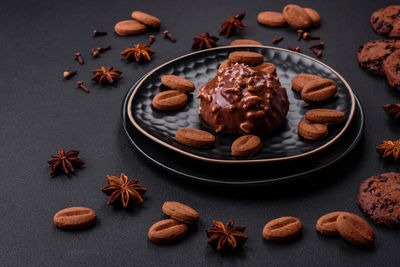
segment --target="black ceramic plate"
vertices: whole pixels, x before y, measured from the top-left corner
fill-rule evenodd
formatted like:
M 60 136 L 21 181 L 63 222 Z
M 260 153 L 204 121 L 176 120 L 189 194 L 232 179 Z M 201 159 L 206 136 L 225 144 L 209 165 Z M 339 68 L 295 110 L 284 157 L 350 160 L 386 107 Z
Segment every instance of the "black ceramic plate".
M 173 151 L 163 146 L 152 141 L 135 128 L 130 121 L 127 115 L 127 107 L 129 98 L 137 83 L 129 90 L 124 100 L 122 107 L 122 116 L 124 129 L 129 139 L 137 151 L 147 159 L 162 169 L 168 172 L 188 180 L 214 185 L 231 186 L 252 186 L 267 185 L 296 180 L 316 173 L 332 165 L 342 159 L 355 148 L 362 136 L 364 128 L 364 116 L 362 108 L 356 97 L 356 106 L 353 119 L 343 137 L 334 144 L 326 149 L 308 157 L 296 159 L 285 162 L 272 162 L 261 164 L 230 165 L 229 166 L 196 160 Z
M 325 64 L 307 56 L 287 50 L 272 47 L 250 46 L 233 47 L 229 46 L 206 50 L 189 54 L 168 62 L 147 73 L 136 86 L 129 97 L 127 109 L 130 120 L 137 129 L 152 140 L 168 148 L 193 158 L 216 163 L 258 163 L 288 160 L 306 156 L 325 149 L 341 137 L 349 125 L 353 116 L 355 104 L 353 93 L 346 81 L 336 72 Z M 198 115 L 199 100 L 195 98 L 197 90 L 190 96 L 188 105 L 179 111 L 169 112 L 155 110 L 151 104 L 153 98 L 156 94 L 165 89 L 161 84 L 161 76 L 165 74 L 172 74 L 187 78 L 195 83 L 197 89 L 215 76 L 220 63 L 228 57 L 229 53 L 236 50 L 248 50 L 263 54 L 266 62 L 272 62 L 276 67 L 278 76 L 282 84 L 286 87 L 290 104 L 288 115 L 284 125 L 277 131 L 262 138 L 263 147 L 260 153 L 250 158 L 236 158 L 231 156 L 230 146 L 237 136 L 222 134 L 216 134 L 216 144 L 214 148 L 206 149 L 193 148 L 177 143 L 174 138 L 177 130 L 181 128 L 194 128 L 208 130 L 204 128 Z M 319 141 L 308 141 L 299 136 L 297 132 L 297 125 L 311 107 L 302 100 L 297 92 L 291 91 L 291 79 L 299 73 L 310 73 L 334 80 L 338 86 L 338 93 L 334 99 L 321 107 L 339 110 L 345 113 L 347 121 L 341 125 L 330 129 L 330 133 L 326 139 Z

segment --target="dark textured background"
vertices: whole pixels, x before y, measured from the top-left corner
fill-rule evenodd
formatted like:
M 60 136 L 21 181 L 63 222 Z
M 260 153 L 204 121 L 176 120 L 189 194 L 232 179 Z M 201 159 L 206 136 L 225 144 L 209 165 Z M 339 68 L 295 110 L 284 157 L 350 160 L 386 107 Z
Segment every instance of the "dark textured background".
M 388 5 L 392 1 L 302 1 L 304 6 L 315 8 L 322 15 L 322 26 L 312 33 L 322 36 L 327 45 L 322 61 L 334 68 L 348 81 L 364 106 L 367 119 L 365 137 L 358 148 L 340 164 L 313 178 L 299 183 L 277 187 L 234 191 L 200 186 L 172 177 L 143 160 L 132 148 L 121 127 L 121 103 L 126 92 L 137 79 L 153 68 L 166 61 L 190 52 L 191 38 L 199 32 L 209 31 L 216 35 L 222 21 L 237 12 L 246 11 L 245 23 L 249 26 L 238 35 L 228 39 L 222 37 L 218 44 L 223 45 L 238 37 L 255 39 L 269 45 L 272 37 L 282 35 L 286 38 L 279 46 L 295 45 L 295 35 L 291 29 L 268 29 L 257 24 L 256 16 L 262 10 L 280 10 L 289 2 L 274 1 L 31 1 L 2 1 L 0 5 L 0 116 L 1 120 L 0 141 L 0 168 L 1 172 L 0 193 L 1 206 L 0 227 L 0 261 L 2 265 L 142 265 L 228 265 L 249 266 L 272 265 L 337 266 L 361 264 L 366 265 L 396 265 L 400 257 L 398 253 L 400 232 L 383 227 L 376 227 L 376 245 L 374 249 L 364 250 L 353 247 L 339 238 L 324 238 L 315 233 L 314 225 L 319 215 L 336 210 L 346 210 L 361 214 L 355 202 L 359 183 L 367 177 L 384 172 L 398 170 L 398 166 L 380 161 L 374 147 L 384 139 L 398 139 L 399 124 L 388 119 L 381 108 L 382 104 L 400 102 L 399 92 L 389 87 L 384 78 L 375 77 L 359 67 L 356 58 L 356 52 L 359 45 L 370 40 L 382 38 L 370 28 L 369 17 L 375 9 Z M 162 39 L 160 33 L 156 33 L 157 40 L 153 47 L 157 52 L 150 64 L 125 63 L 118 53 L 133 43 L 147 43 L 147 35 L 132 37 L 119 37 L 112 32 L 115 22 L 128 18 L 132 10 L 143 10 L 160 18 L 164 24 L 179 39 L 176 44 Z M 160 205 L 167 200 L 181 201 L 195 207 L 202 217 L 200 223 L 183 242 L 165 247 L 155 245 L 147 240 L 147 230 L 151 224 L 163 218 Z M 106 205 L 107 197 L 98 189 L 106 184 L 106 174 L 118 175 L 122 172 L 133 178 L 139 178 L 142 185 L 149 187 L 142 206 L 129 210 L 121 210 Z M 204 231 L 214 218 L 224 221 L 233 218 L 238 225 L 246 225 L 249 239 L 244 248 L 235 254 L 218 254 L 207 246 Z M 304 223 L 304 235 L 299 241 L 284 245 L 275 245 L 264 242 L 261 236 L 262 227 L 270 219 L 286 215 L 298 216 Z M 80 232 L 62 232 L 51 224 L 54 213 L 67 206 L 86 206 L 94 209 L 98 216 L 98 224 L 91 230 Z M 59 148 L 81 150 L 80 157 L 88 163 L 74 175 L 50 178 L 46 161 L 50 155 L 57 152 Z M 111 65 L 123 71 L 124 78 L 117 86 L 100 88 L 90 82 L 91 70 L 101 65 Z M 90 59 L 89 48 L 111 44 L 112 49 L 97 59 Z M 71 82 L 62 80 L 62 71 L 75 67 L 79 73 Z M 77 79 L 86 81 L 92 92 L 88 95 L 75 87 Z M 73 55 L 77 51 L 82 52 L 87 61 L 82 67 L 73 61 Z M 110 35 L 93 39 L 90 32 L 96 28 L 107 31 Z M 307 43 L 301 44 L 308 55 Z

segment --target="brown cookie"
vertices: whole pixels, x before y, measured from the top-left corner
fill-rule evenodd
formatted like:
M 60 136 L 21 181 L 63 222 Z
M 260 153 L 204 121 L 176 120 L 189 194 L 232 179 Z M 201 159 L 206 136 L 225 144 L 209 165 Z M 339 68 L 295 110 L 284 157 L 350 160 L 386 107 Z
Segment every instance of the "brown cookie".
M 131 35 L 137 35 L 145 33 L 147 31 L 147 27 L 145 25 L 138 21 L 134 20 L 125 20 L 117 23 L 115 25 L 114 29 L 117 34 L 122 36 Z
M 311 74 L 302 73 L 295 76 L 292 80 L 292 89 L 295 91 L 300 92 L 304 89 L 303 88 L 307 83 L 316 79 L 321 79 L 321 77 Z
M 160 28 L 161 24 L 161 21 L 157 18 L 149 14 L 139 11 L 135 11 L 131 13 L 131 17 L 136 20 L 139 21 L 144 24 L 154 28 Z
M 257 65 L 263 63 L 264 59 L 264 56 L 261 54 L 255 52 L 245 51 L 236 51 L 229 54 L 229 60 L 232 62 L 239 63 L 243 63 L 249 65 Z
M 311 18 L 305 10 L 301 7 L 297 5 L 291 4 L 285 6 L 282 13 L 285 20 L 292 28 L 297 29 L 309 29 L 312 24 L 312 20 Z
M 199 215 L 197 211 L 190 207 L 186 205 L 179 202 L 173 201 L 167 201 L 162 205 L 162 210 L 165 214 L 178 221 L 189 224 L 195 224 L 197 223 L 199 219 Z
M 161 78 L 161 83 L 166 86 L 172 89 L 182 92 L 186 93 L 189 92 L 193 92 L 195 89 L 195 85 L 190 81 L 182 77 L 174 75 L 163 75 Z
M 316 79 L 306 83 L 301 92 L 301 98 L 306 102 L 309 104 L 321 104 L 326 102 L 330 100 L 336 95 L 337 91 L 337 86 L 336 82 L 330 79 L 320 78 L 322 79 Z
M 176 132 L 175 137 L 176 141 L 180 143 L 184 144 L 188 146 L 200 148 L 206 148 L 214 146 L 215 141 L 215 137 L 211 133 L 201 130 L 189 128 L 181 128 Z
M 324 123 L 330 125 L 335 124 L 339 124 L 345 121 L 346 118 L 344 113 L 340 111 L 336 110 L 328 109 L 313 109 L 306 112 L 305 117 L 309 122 L 316 123 Z
M 287 23 L 282 14 L 283 13 L 271 11 L 265 11 L 260 13 L 259 13 L 257 17 L 257 21 L 262 24 L 267 26 L 274 27 L 280 27 L 285 26 L 288 24 Z
M 71 207 L 59 211 L 55 214 L 53 220 L 56 227 L 63 230 L 82 230 L 93 227 L 96 222 L 96 213 L 92 209 L 84 207 Z
M 400 50 L 397 50 L 387 57 L 383 64 L 383 69 L 386 75 L 387 79 L 388 82 L 391 87 L 396 87 L 398 91 L 399 89 L 400 91 Z
M 234 156 L 240 156 L 244 157 L 248 156 L 252 156 L 258 153 L 262 147 L 262 143 L 261 140 L 258 136 L 252 135 L 245 135 L 238 138 L 232 143 L 231 148 L 231 155 Z
M 336 220 L 336 228 L 340 235 L 347 241 L 355 245 L 363 247 L 367 246 L 371 246 L 374 242 L 375 238 L 374 231 L 370 225 L 364 220 L 360 217 L 356 215 L 351 213 L 346 212 L 339 215 Z
M 370 22 L 372 27 L 378 34 L 385 35 L 392 38 L 400 38 L 400 5 L 392 5 L 378 10 L 374 12 L 371 16 Z
M 276 68 L 274 64 L 267 62 L 265 62 L 261 64 L 253 67 L 253 69 L 275 75 L 276 77 Z
M 151 226 L 148 232 L 148 236 L 149 240 L 155 243 L 164 245 L 173 243 L 178 241 L 184 238 L 187 234 L 188 228 L 185 224 L 180 222 L 173 219 L 166 219 L 155 223 Z
M 338 232 L 336 228 L 336 223 L 337 217 L 343 213 L 344 212 L 338 211 L 336 212 L 332 212 L 324 215 L 319 218 L 316 224 L 316 230 L 323 235 L 328 236 L 334 236 L 338 235 Z
M 271 242 L 281 243 L 289 241 L 299 237 L 302 233 L 302 222 L 298 218 L 294 217 L 283 217 L 272 220 L 265 225 L 262 232 L 262 236 L 267 240 Z
M 395 51 L 400 49 L 400 40 L 374 40 L 360 46 L 357 53 L 358 61 L 362 67 L 367 69 L 375 74 L 384 76 L 385 74 L 383 67 L 383 63 L 387 57 Z
M 319 13 L 313 9 L 309 8 L 304 8 L 304 9 L 306 12 L 310 17 L 312 22 L 312 26 L 314 27 L 318 27 L 320 25 L 320 21 L 321 19 Z
M 230 44 L 230 46 L 234 46 L 247 45 L 257 45 L 262 46 L 262 43 L 259 42 L 254 40 L 244 39 L 236 39 L 238 40 L 233 40 Z
M 400 228 L 400 174 L 392 172 L 393 173 L 386 173 L 371 177 L 362 182 L 360 186 L 357 202 L 363 213 L 370 217 L 375 224 L 382 224 L 394 228 Z
M 167 90 L 169 91 L 164 91 L 159 93 L 154 97 L 152 101 L 152 105 L 155 109 L 168 111 L 175 110 L 179 109 L 183 107 L 187 104 L 188 99 L 186 94 L 178 91 L 176 90 Z
M 328 134 L 328 128 L 326 125 L 318 123 L 312 123 L 306 120 L 301 120 L 298 125 L 298 133 L 304 138 L 310 140 L 319 140 L 325 138 Z

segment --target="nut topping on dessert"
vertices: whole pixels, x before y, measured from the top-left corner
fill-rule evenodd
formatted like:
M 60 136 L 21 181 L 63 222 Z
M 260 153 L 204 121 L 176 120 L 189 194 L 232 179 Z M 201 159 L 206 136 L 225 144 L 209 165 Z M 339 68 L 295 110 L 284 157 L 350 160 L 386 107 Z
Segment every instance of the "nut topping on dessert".
M 201 99 L 199 113 L 205 122 L 217 132 L 236 133 L 252 133 L 260 135 L 273 131 L 279 127 L 285 119 L 288 110 L 289 104 L 285 88 L 281 86 L 278 78 L 271 74 L 256 70 L 249 66 L 237 63 L 233 65 L 225 68 L 220 68 L 216 77 L 208 82 L 199 89 L 199 93 L 197 97 Z

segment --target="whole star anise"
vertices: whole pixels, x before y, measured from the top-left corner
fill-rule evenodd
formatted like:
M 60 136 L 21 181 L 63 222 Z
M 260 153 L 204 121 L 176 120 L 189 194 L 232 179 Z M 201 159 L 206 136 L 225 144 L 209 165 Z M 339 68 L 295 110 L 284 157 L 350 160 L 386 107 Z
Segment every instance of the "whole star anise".
M 242 226 L 238 226 L 234 227 L 233 224 L 234 224 L 233 220 L 228 221 L 225 227 L 222 222 L 213 220 L 213 227 L 206 230 L 207 237 L 209 238 L 207 242 L 209 245 L 215 249 L 220 250 L 227 247 L 231 247 L 232 250 L 243 245 L 247 240 L 248 236 L 243 233 L 246 227 Z
M 196 49 L 201 50 L 208 48 L 217 47 L 217 43 L 216 43 L 219 39 L 218 37 L 210 35 L 207 31 L 204 35 L 200 33 L 196 36 L 193 39 L 194 42 L 193 43 L 191 46 L 192 49 Z
M 246 26 L 242 21 L 246 14 L 245 12 L 234 15 L 230 18 L 222 23 L 222 30 L 221 28 L 220 34 L 224 34 L 225 32 L 225 36 L 228 37 L 237 29 L 243 30 Z
M 377 151 L 381 156 L 383 158 L 394 158 L 392 159 L 397 163 L 400 157 L 400 139 L 399 139 L 395 141 L 382 141 L 384 142 L 380 145 L 376 147 Z
M 135 60 L 136 62 L 143 61 L 151 61 L 151 59 L 150 55 L 156 52 L 152 48 L 151 50 L 150 45 L 146 44 L 135 44 L 133 48 L 128 48 L 121 52 L 121 56 L 122 54 L 126 60 Z
M 94 77 L 93 75 L 92 80 L 97 81 L 99 85 L 103 85 L 106 83 L 113 84 L 114 82 L 119 80 L 122 79 L 121 74 L 122 72 L 113 68 L 112 66 L 108 67 L 108 69 L 107 69 L 103 66 L 101 66 L 100 69 L 98 69 L 92 70 Z
M 51 155 L 51 159 L 46 162 L 51 165 L 51 169 L 50 176 L 51 176 L 58 173 L 58 172 L 62 171 L 66 174 L 72 173 L 76 170 L 74 169 L 78 167 L 86 163 L 77 157 L 80 151 L 76 150 L 71 150 L 66 153 L 65 154 L 63 149 L 59 149 L 59 155 Z
M 393 119 L 400 119 L 400 104 L 387 104 L 382 106 L 384 110 L 387 114 L 389 116 Z
M 128 177 L 122 173 L 119 179 L 115 176 L 107 175 L 108 185 L 100 189 L 107 195 L 110 196 L 107 204 L 115 203 L 116 201 L 120 199 L 122 203 L 123 207 L 127 207 L 131 198 L 136 205 L 143 202 L 142 196 L 148 189 L 138 184 L 138 180 L 134 179 L 128 180 Z

